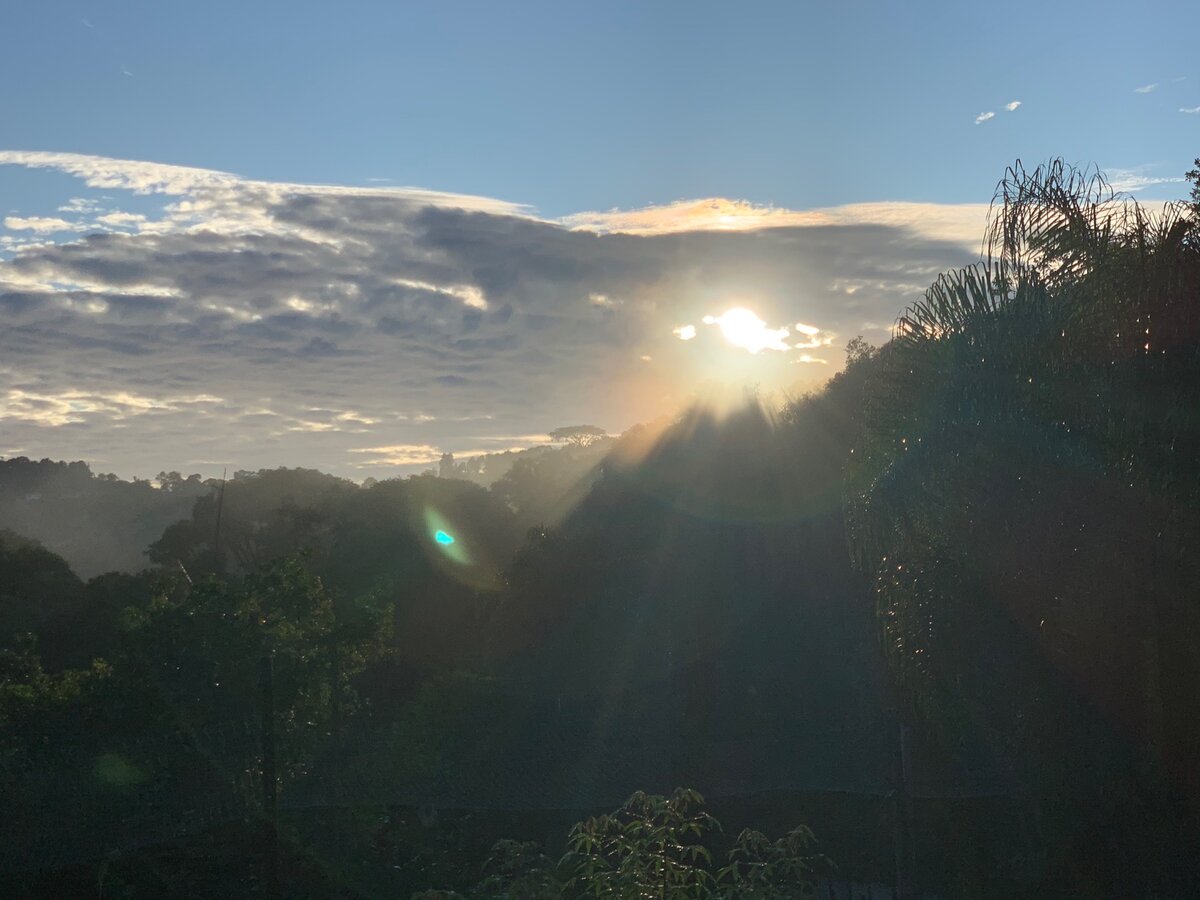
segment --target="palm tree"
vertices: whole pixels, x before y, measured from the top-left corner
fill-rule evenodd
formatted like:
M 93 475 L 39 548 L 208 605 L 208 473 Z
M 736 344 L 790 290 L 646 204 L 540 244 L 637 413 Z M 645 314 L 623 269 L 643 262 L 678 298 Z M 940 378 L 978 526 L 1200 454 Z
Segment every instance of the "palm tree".
M 997 187 L 980 264 L 943 275 L 897 321 L 893 339 L 880 353 L 867 392 L 864 433 L 849 468 L 848 520 L 854 558 L 875 581 L 884 645 L 899 682 L 925 720 L 947 736 L 982 735 L 1027 760 L 1038 760 L 1039 723 L 1055 720 L 1065 699 L 1046 687 L 1046 671 L 1089 668 L 1089 638 L 1068 635 L 1090 598 L 1124 599 L 1085 611 L 1100 638 L 1119 630 L 1133 609 L 1142 635 L 1128 658 L 1145 701 L 1136 728 L 1156 761 L 1171 742 L 1176 757 L 1200 746 L 1194 725 L 1164 735 L 1164 703 L 1177 711 L 1191 693 L 1164 699 L 1164 683 L 1196 684 L 1200 669 L 1194 656 L 1161 654 L 1165 632 L 1179 629 L 1200 638 L 1196 604 L 1183 600 L 1193 577 L 1186 560 L 1200 533 L 1200 423 L 1195 412 L 1200 382 L 1200 225 L 1192 207 L 1181 202 L 1150 208 L 1112 190 L 1099 172 L 1054 161 L 1028 172 L 1018 161 Z M 1090 526 L 1109 558 L 1122 560 L 1123 576 L 1064 599 L 1061 578 L 1040 577 L 1027 557 L 1038 553 L 1028 534 L 1012 534 L 1012 521 L 1033 522 L 1044 543 L 1070 544 L 1070 528 Z M 1158 522 L 1158 533 L 1123 534 L 1121 522 L 1127 512 L 1137 521 Z M 1055 486 L 1065 478 L 1088 488 L 1064 499 Z

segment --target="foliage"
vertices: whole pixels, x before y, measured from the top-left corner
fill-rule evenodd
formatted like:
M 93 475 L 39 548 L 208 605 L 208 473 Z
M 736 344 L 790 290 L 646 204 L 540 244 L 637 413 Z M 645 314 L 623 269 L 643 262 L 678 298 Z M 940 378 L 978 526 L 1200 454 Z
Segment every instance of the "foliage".
M 212 483 L 212 490 L 197 498 L 190 517 L 172 524 L 149 548 L 150 561 L 172 567 L 182 564 L 195 577 L 210 573 L 244 574 L 272 560 L 305 550 L 315 551 L 329 532 L 337 504 L 358 489 L 352 482 L 312 470 L 283 468 L 254 472 L 237 472 L 230 480 Z
M 816 874 L 832 870 L 832 861 L 812 851 L 816 840 L 811 830 L 802 824 L 774 842 L 760 832 L 746 829 L 741 832 L 729 854 L 729 864 L 718 873 L 719 896 L 733 900 L 790 900 L 817 896 Z
M 575 425 L 556 428 L 549 433 L 550 440 L 557 442 L 564 442 L 572 445 L 585 446 L 608 437 L 607 433 L 604 429 L 590 425 Z
M 66 561 L 46 548 L 39 541 L 27 539 L 8 530 L 0 530 L 0 646 L 11 642 L 21 633 L 40 633 L 56 619 L 69 616 L 77 610 L 82 600 L 83 585 L 70 569 Z
M 562 886 L 557 877 L 555 863 L 542 853 L 538 845 L 533 842 L 521 842 L 505 839 L 494 844 L 483 867 L 484 876 L 472 893 L 472 897 L 481 900 L 552 900 L 561 896 Z
M 573 826 L 568 842 L 569 887 L 578 887 L 587 896 L 682 898 L 711 895 L 717 883 L 711 870 L 712 854 L 703 842 L 720 824 L 703 810 L 703 798 L 694 790 L 678 789 L 668 798 L 636 792 L 616 812 L 588 819 Z
M 878 354 L 878 348 L 867 341 L 860 335 L 849 340 L 845 349 L 847 367 L 855 367 L 868 362 Z
M 339 702 L 347 710 L 355 702 L 349 680 L 386 648 L 391 618 L 390 607 L 371 596 L 360 598 L 354 603 L 339 602 L 299 557 L 280 560 L 237 582 L 208 579 L 191 586 L 181 585 L 175 595 L 163 595 L 149 609 L 131 616 L 124 664 L 136 672 L 158 698 L 160 706 L 181 722 L 193 727 L 204 722 L 235 720 L 258 714 L 259 660 L 268 655 L 274 659 L 275 702 L 284 737 L 306 743 L 328 729 L 332 706 Z
M 518 527 L 530 527 L 555 524 L 579 503 L 591 488 L 613 442 L 604 436 L 592 440 L 571 441 L 561 448 L 543 448 L 540 453 L 528 452 L 517 458 L 509 470 L 491 485 L 491 492 L 515 512 Z
M 147 565 L 145 549 L 170 524 L 187 516 L 195 499 L 212 491 L 198 476 L 171 478 L 165 489 L 156 489 L 149 480 L 124 481 L 111 475 L 94 474 L 84 462 L 59 462 L 16 457 L 0 460 L 0 529 L 9 529 L 41 543 L 64 558 L 78 576 L 85 579 L 114 570 L 137 573 Z
M 111 669 L 103 660 L 97 660 L 89 669 L 71 669 L 57 673 L 47 673 L 43 668 L 34 637 L 26 635 L 12 648 L 0 650 L 0 759 L 10 753 L 54 749 L 64 738 L 77 733 L 79 728 L 102 723 L 103 717 L 101 706 Z
M 874 358 L 865 387 L 864 424 L 848 468 L 848 518 L 854 559 L 875 582 L 885 652 L 906 696 L 953 744 L 984 734 L 993 747 L 1006 747 L 1037 785 L 1060 787 L 1095 766 L 1070 766 L 1070 744 L 1095 752 L 1102 740 L 1078 713 L 1063 682 L 1084 684 L 1101 713 L 1130 722 L 1158 764 L 1193 757 L 1199 736 L 1177 719 L 1173 736 L 1163 731 L 1167 706 L 1191 703 L 1187 687 L 1200 673 L 1184 652 L 1170 652 L 1162 623 L 1169 620 L 1197 635 L 1195 614 L 1177 600 L 1194 577 L 1186 560 L 1199 532 L 1193 511 L 1200 496 L 1200 432 L 1193 401 L 1200 384 L 1200 245 L 1197 221 L 1184 203 L 1153 211 L 1110 190 L 1100 173 L 1053 162 L 1030 171 L 1016 163 L 997 189 L 982 263 L 943 275 L 898 320 L 895 339 Z M 1042 669 L 1048 659 L 1060 674 Z
M 812 850 L 816 840 L 809 828 L 801 825 L 774 842 L 758 831 L 744 829 L 733 843 L 725 867 L 715 868 L 711 846 L 722 825 L 704 809 L 704 798 L 695 790 L 678 788 L 668 797 L 635 792 L 619 809 L 575 823 L 568 836 L 566 855 L 555 865 L 534 843 L 503 840 L 495 844 L 484 866 L 484 876 L 467 895 L 472 900 L 551 900 L 555 898 L 605 897 L 656 900 L 786 900 L 815 896 L 817 873 L 832 869 L 832 863 Z M 413 900 L 443 900 L 461 897 L 453 892 L 429 891 L 413 895 Z

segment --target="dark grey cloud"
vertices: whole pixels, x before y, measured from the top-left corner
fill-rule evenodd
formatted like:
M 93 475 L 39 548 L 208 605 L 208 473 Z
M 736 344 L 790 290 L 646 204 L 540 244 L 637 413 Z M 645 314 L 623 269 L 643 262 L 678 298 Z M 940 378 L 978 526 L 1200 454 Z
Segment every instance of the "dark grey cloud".
M 362 477 L 365 455 L 352 451 L 385 446 L 472 450 L 488 435 L 529 435 L 578 419 L 618 429 L 683 401 L 703 378 L 746 378 L 779 388 L 815 384 L 837 369 L 841 344 L 873 327 L 872 340 L 939 272 L 970 259 L 964 242 L 915 220 L 800 224 L 733 230 L 627 233 L 535 219 L 524 211 L 489 201 L 452 202 L 430 195 L 273 186 L 158 166 L 113 176 L 85 168 L 88 158 L 60 166 L 112 189 L 124 187 L 160 192 L 176 200 L 139 231 L 93 232 L 27 247 L 0 263 L 0 452 L 94 459 L 99 469 L 150 475 L 163 467 L 212 471 L 220 460 L 232 466 L 313 465 Z M 803 321 L 838 337 L 825 365 L 797 365 L 798 354 L 749 355 L 712 343 L 707 330 L 686 344 L 671 334 L 682 324 L 744 304 L 773 326 Z

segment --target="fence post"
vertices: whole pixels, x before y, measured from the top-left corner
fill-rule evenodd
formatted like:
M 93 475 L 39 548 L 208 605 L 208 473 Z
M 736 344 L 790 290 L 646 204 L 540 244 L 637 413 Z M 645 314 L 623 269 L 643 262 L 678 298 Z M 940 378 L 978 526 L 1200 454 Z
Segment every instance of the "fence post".
M 262 773 L 263 804 L 267 830 L 265 852 L 266 883 L 269 897 L 274 899 L 281 897 L 279 863 L 278 829 L 277 777 L 273 662 L 271 656 L 267 653 L 259 660 L 259 681 L 261 704 Z

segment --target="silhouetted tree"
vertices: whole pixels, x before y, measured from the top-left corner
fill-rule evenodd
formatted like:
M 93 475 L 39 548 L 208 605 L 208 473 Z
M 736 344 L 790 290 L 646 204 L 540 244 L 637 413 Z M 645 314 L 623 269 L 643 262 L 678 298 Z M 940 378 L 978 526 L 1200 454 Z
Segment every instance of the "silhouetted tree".
M 1168 204 L 1160 215 L 1112 192 L 1099 174 L 1054 162 L 1031 171 L 1015 165 L 997 191 L 983 264 L 943 275 L 898 321 L 895 340 L 882 349 L 866 385 L 864 433 L 851 458 L 849 508 L 852 545 L 861 569 L 874 577 L 884 647 L 899 683 L 924 720 L 952 743 L 1001 750 L 1017 777 L 1035 791 L 1095 791 L 1098 781 L 1137 783 L 1136 755 L 1193 792 L 1200 786 L 1190 762 L 1200 750 L 1195 715 L 1200 668 L 1186 646 L 1200 637 L 1195 606 L 1181 601 L 1197 577 L 1187 552 L 1200 538 L 1195 509 L 1200 493 L 1200 430 L 1190 412 L 1200 383 L 1200 254 L 1195 223 L 1184 203 Z M 1125 756 L 1126 735 L 1132 735 L 1140 753 Z
M 556 428 L 549 433 L 550 440 L 557 442 L 563 442 L 577 446 L 586 446 L 596 441 L 607 437 L 607 432 L 603 429 L 590 425 L 576 425 Z

